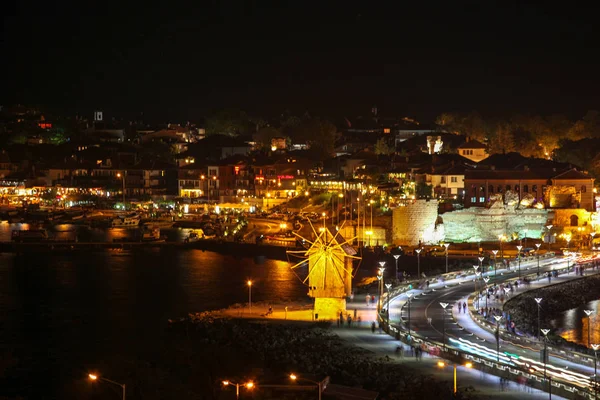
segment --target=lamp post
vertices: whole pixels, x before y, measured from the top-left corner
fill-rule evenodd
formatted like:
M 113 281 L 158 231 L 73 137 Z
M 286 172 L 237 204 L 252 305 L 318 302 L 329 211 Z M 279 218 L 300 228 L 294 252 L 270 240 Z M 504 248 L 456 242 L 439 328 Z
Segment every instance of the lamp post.
M 121 174 L 122 173 L 117 173 L 117 177 L 120 178 L 122 178 L 122 197 L 123 207 L 125 207 L 125 173 Z
M 450 304 L 448 303 L 440 302 L 440 306 L 442 307 L 443 319 L 443 342 L 444 352 L 446 348 L 445 339 L 445 327 L 446 311 L 446 307 Z
M 445 251 L 446 270 L 446 274 L 447 273 L 449 272 L 448 267 L 448 248 L 450 244 L 448 243 L 444 243 Z
M 498 252 L 498 250 L 492 250 L 492 252 L 494 255 L 494 276 L 498 275 L 497 274 L 497 264 L 496 259 L 497 261 L 496 257 Z
M 518 252 L 518 274 L 519 280 L 521 277 L 520 269 L 521 261 L 521 251 L 522 247 L 523 246 L 519 245 L 517 247 L 516 245 Z
M 420 279 L 420 253 L 422 249 L 419 248 L 419 249 L 414 250 L 417 252 L 418 268 L 417 278 Z
M 536 243 L 535 245 L 537 249 L 536 251 L 537 259 L 537 274 L 539 278 L 540 272 L 540 258 L 539 251 L 541 244 L 542 243 Z
M 299 380 L 303 380 L 314 384 L 317 385 L 318 391 L 318 399 L 321 400 L 322 398 L 323 385 L 323 381 L 315 381 L 308 379 L 299 377 L 293 373 L 289 375 L 289 378 L 293 381 Z
M 585 314 L 587 315 L 588 321 L 588 347 L 591 347 L 590 333 L 591 319 L 591 314 L 595 311 L 591 310 L 584 310 Z
M 252 291 L 252 286 L 253 282 L 250 280 L 247 281 L 249 301 L 248 303 L 249 305 L 249 312 L 253 311 L 252 310 L 252 295 L 251 297 Z
M 483 273 L 483 268 L 482 263 L 484 259 L 484 257 L 480 257 L 482 256 L 478 257 L 479 262 L 480 272 Z
M 413 295 L 413 293 L 409 292 L 407 293 L 406 293 L 408 300 L 408 326 L 407 328 L 408 332 L 409 337 L 410 335 L 410 311 L 411 299 Z
M 370 206 L 370 230 L 373 231 L 373 206 L 374 200 L 370 200 L 369 202 Z
M 546 227 L 548 231 L 548 251 L 550 251 L 551 235 L 551 230 L 553 226 L 554 225 L 547 225 Z
M 485 283 L 485 292 L 484 290 L 486 301 L 486 310 L 488 307 L 488 292 L 487 283 L 489 282 L 490 278 L 488 277 L 483 277 L 483 279 Z
M 379 283 L 379 295 L 378 308 L 378 312 L 382 311 L 381 310 L 382 304 L 383 290 L 384 284 L 383 275 L 385 268 L 382 266 L 385 265 L 385 262 L 380 262 L 381 267 L 378 270 L 377 279 L 378 277 Z
M 454 385 L 453 389 L 454 393 L 457 393 L 457 365 L 453 363 L 453 381 Z M 444 368 L 447 364 L 442 361 L 438 361 L 437 365 L 441 368 Z M 472 368 L 472 363 L 468 362 L 463 366 L 467 368 Z
M 92 381 L 96 381 L 98 380 L 107 382 L 121 387 L 122 389 L 122 400 L 126 400 L 126 385 L 117 382 L 106 378 L 101 377 L 95 374 L 88 374 L 89 379 Z
M 503 245 L 504 235 L 502 234 L 498 236 L 500 244 L 500 249 L 501 259 L 504 260 L 503 253 Z
M 496 334 L 497 348 L 497 362 L 499 362 L 499 322 L 503 316 L 495 315 L 494 318 L 496 320 L 497 324 Z
M 400 255 L 393 255 L 393 256 L 395 260 L 396 273 L 395 278 L 396 284 L 398 280 L 398 262 Z
M 392 285 L 391 283 L 386 283 L 385 286 L 387 289 L 387 306 L 386 310 L 387 310 L 386 314 L 387 314 L 388 323 L 389 325 L 390 311 L 389 307 L 390 305 L 390 292 Z
M 548 379 L 547 378 L 546 370 L 547 366 L 547 358 L 548 360 L 547 353 L 547 334 L 549 333 L 550 329 L 541 329 L 541 331 L 544 335 L 545 340 L 544 341 L 544 351 L 543 355 L 544 359 L 544 380 Z M 551 384 L 549 383 L 548 391 L 551 399 Z
M 246 387 L 249 390 L 253 389 L 255 385 L 252 381 L 250 381 L 246 383 L 241 384 L 232 382 L 227 380 L 221 382 L 225 386 L 227 386 L 232 385 L 236 387 L 236 399 L 239 399 L 239 392 L 240 386 Z
M 594 394 L 595 400 L 597 397 L 597 392 L 598 388 L 597 385 L 597 351 L 600 347 L 600 344 L 591 344 L 591 346 L 594 351 Z
M 537 302 L 538 310 L 538 332 L 537 337 L 538 335 L 538 341 L 540 338 L 540 316 L 541 304 L 542 298 L 535 298 L 536 304 Z

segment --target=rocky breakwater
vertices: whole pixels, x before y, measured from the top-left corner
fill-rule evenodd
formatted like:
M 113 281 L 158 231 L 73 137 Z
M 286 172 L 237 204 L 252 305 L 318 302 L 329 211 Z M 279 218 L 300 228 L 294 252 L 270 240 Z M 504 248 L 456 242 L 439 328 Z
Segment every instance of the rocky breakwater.
M 505 303 L 504 310 L 510 314 L 518 329 L 533 336 L 537 335 L 538 308 L 535 298 L 543 298 L 540 327 L 550 327 L 552 320 L 558 317 L 561 313 L 600 298 L 600 275 L 594 275 L 589 277 L 582 278 L 526 292 L 511 299 Z M 559 336 L 551 333 L 549 337 L 553 343 L 565 345 L 570 349 L 585 352 L 585 347 L 566 341 Z
M 224 317 L 217 313 L 200 313 L 170 324 L 170 333 L 176 341 L 186 345 L 181 355 L 185 362 L 180 367 L 185 376 L 194 376 L 193 381 L 214 383 L 213 391 L 219 391 L 218 379 L 230 379 L 240 382 L 251 379 L 259 385 L 268 383 L 286 384 L 288 375 L 291 371 L 308 376 L 320 377 L 329 376 L 332 383 L 362 388 L 379 392 L 382 398 L 412 399 L 437 398 L 452 398 L 451 383 L 436 381 L 432 376 L 424 375 L 393 361 L 388 357 L 378 357 L 366 350 L 352 345 L 340 338 L 327 322 L 296 322 L 268 319 L 237 319 Z M 460 391 L 460 398 L 478 398 L 471 390 Z M 313 396 L 293 398 L 315 398 Z

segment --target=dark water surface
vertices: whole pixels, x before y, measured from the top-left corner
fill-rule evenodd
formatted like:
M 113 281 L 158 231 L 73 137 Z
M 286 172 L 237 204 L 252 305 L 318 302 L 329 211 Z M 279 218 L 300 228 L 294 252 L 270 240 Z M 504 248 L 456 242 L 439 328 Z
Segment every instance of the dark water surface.
M 588 328 L 589 326 L 590 344 L 600 344 L 600 318 L 598 311 L 600 304 L 600 300 L 595 300 L 577 308 L 566 311 L 558 318 L 553 321 L 555 327 L 560 330 L 560 336 L 567 340 L 587 346 L 588 346 Z M 594 310 L 589 319 L 583 310 Z
M 192 312 L 221 308 L 248 300 L 247 278 L 253 280 L 252 301 L 270 301 L 305 298 L 306 290 L 287 262 L 270 260 L 257 261 L 237 255 L 223 255 L 197 250 L 147 249 L 126 253 L 112 251 L 84 254 L 65 254 L 53 256 L 34 254 L 16 255 L 0 254 L 0 396 L 31 398 L 65 398 L 71 385 L 81 384 L 88 370 L 116 354 L 135 355 L 145 352 L 163 338 L 168 319 L 182 317 Z

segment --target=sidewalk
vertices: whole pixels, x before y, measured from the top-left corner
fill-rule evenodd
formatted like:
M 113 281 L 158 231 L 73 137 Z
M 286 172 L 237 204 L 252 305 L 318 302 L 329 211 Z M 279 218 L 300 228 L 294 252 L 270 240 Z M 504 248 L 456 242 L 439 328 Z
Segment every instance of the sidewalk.
M 400 343 L 385 333 L 372 333 L 366 322 L 361 327 L 345 328 L 338 328 L 333 330 L 336 334 L 349 343 L 370 351 L 376 355 L 382 357 L 387 356 L 391 358 L 391 362 L 397 362 L 405 365 L 423 374 L 432 374 L 438 379 L 448 381 L 451 385 L 453 378 L 453 369 L 450 365 L 442 369 L 436 365 L 441 359 L 423 352 L 422 360 L 417 361 L 414 355 L 410 355 L 408 345 L 402 344 L 404 351 L 404 357 L 397 356 L 395 352 L 396 348 Z M 499 378 L 497 376 L 485 373 L 478 370 L 464 367 L 457 367 L 457 384 L 459 389 L 471 386 L 479 392 L 484 398 L 497 399 L 548 399 L 548 393 L 512 382 L 508 383 L 504 391 L 501 390 Z M 553 394 L 554 400 L 563 398 Z

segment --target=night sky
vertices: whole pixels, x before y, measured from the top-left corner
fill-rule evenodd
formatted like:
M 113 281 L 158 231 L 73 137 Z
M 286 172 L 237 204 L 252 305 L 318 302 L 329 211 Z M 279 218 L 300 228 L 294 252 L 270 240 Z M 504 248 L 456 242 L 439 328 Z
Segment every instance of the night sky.
M 46 1 L 5 4 L 2 37 L 3 70 L 0 104 L 24 103 L 63 113 L 85 112 L 100 108 L 120 116 L 132 116 L 140 112 L 157 119 L 194 119 L 222 108 L 239 108 L 258 115 L 273 116 L 287 110 L 336 117 L 366 114 L 375 103 L 383 115 L 410 115 L 426 121 L 445 111 L 478 111 L 486 116 L 502 116 L 518 113 L 560 113 L 579 119 L 587 110 L 599 108 L 600 71 L 595 10 L 577 7 L 575 2 L 562 3 L 553 8 L 543 3 L 501 1 L 467 2 L 457 1 L 333 2 L 325 1 L 251 1 L 197 1 L 195 6 L 173 6 L 170 1 L 157 8 L 149 2 L 132 5 L 97 2 L 74 5 Z

